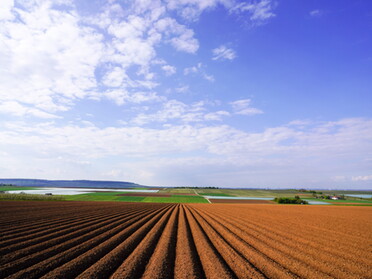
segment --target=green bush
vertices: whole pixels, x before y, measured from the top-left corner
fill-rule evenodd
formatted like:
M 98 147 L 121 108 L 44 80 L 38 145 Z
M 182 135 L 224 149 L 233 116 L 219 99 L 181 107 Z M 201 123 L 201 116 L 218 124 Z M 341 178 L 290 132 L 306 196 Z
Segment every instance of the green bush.
M 285 197 L 275 198 L 274 201 L 280 204 L 308 204 L 308 202 L 299 198 L 297 195 L 295 198 L 289 198 Z

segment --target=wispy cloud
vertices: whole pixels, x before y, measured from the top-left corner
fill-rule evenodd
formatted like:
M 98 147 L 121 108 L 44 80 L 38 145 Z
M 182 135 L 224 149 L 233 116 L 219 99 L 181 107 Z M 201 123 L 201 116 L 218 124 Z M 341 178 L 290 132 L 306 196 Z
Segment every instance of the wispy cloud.
M 372 149 L 372 120 L 352 118 L 331 122 L 318 122 L 305 130 L 294 127 L 282 126 L 269 127 L 258 132 L 245 132 L 226 125 L 172 125 L 158 129 L 134 127 L 102 127 L 82 125 L 71 125 L 58 126 L 54 123 L 45 123 L 31 126 L 21 122 L 10 122 L 2 126 L 2 134 L 0 144 L 8 146 L 4 155 L 0 157 L 0 175 L 46 176 L 71 178 L 80 171 L 80 177 L 85 175 L 93 179 L 101 177 L 93 166 L 102 165 L 101 173 L 114 169 L 133 170 L 138 183 L 153 184 L 155 180 L 160 184 L 175 183 L 182 186 L 187 176 L 201 174 L 199 183 L 222 186 L 230 185 L 243 186 L 249 182 L 255 185 L 269 183 L 274 177 L 278 186 L 306 185 L 311 186 L 326 186 L 335 181 L 331 178 L 342 173 L 360 172 L 360 164 L 371 155 L 364 151 Z M 167 115 L 177 115 L 179 110 L 193 110 L 197 113 L 203 112 L 201 103 L 184 109 L 183 104 L 174 104 Z M 371 179 L 370 173 L 363 176 L 356 174 L 353 179 L 338 183 L 361 185 Z M 72 163 L 75 159 L 79 161 L 88 161 L 92 164 L 82 166 Z M 177 172 L 177 177 L 169 177 L 170 170 Z M 116 179 L 126 179 L 126 173 L 121 173 Z M 119 156 L 125 160 L 112 160 L 113 156 Z M 146 173 L 146 177 L 135 170 L 140 169 Z M 329 180 L 321 176 L 325 172 Z M 62 168 L 65 172 L 57 173 Z M 320 180 L 315 182 L 314 177 Z
M 206 108 L 206 104 L 203 102 L 197 102 L 190 105 L 176 100 L 168 100 L 162 104 L 162 106 L 159 110 L 154 113 L 142 113 L 136 116 L 131 122 L 137 125 L 142 125 L 155 122 L 166 123 L 189 123 L 198 122 L 202 123 L 210 121 L 221 121 L 225 115 L 229 117 L 230 113 L 226 111 L 219 111 L 211 112 Z
M 233 60 L 236 58 L 236 54 L 234 50 L 223 45 L 221 45 L 221 46 L 212 50 L 213 55 L 212 60 Z
M 232 107 L 235 114 L 246 115 L 251 115 L 262 114 L 263 112 L 262 110 L 252 107 L 251 106 L 251 100 L 249 99 L 241 99 L 243 100 L 238 100 L 233 102 L 229 102 Z
M 174 73 L 176 73 L 176 67 L 168 65 L 164 65 L 163 67 L 162 65 L 162 69 L 168 77 L 169 76 L 176 74 Z
M 313 10 L 309 12 L 310 16 L 315 17 L 319 17 L 323 15 L 323 12 L 321 10 L 317 9 Z
M 352 177 L 352 181 L 372 181 L 372 175 L 367 175 L 363 176 L 354 176 Z
M 261 0 L 257 1 L 250 1 L 238 3 L 234 5 L 230 8 L 230 12 L 239 14 L 242 13 L 248 13 L 251 24 L 254 26 L 262 25 L 268 22 L 268 20 L 276 16 L 274 12 L 275 6 L 276 6 L 276 2 L 271 0 Z
M 184 75 L 199 75 L 203 77 L 205 79 L 211 82 L 214 82 L 215 80 L 214 76 L 207 73 L 205 69 L 205 67 L 202 63 L 198 63 L 197 65 L 190 67 L 184 69 Z

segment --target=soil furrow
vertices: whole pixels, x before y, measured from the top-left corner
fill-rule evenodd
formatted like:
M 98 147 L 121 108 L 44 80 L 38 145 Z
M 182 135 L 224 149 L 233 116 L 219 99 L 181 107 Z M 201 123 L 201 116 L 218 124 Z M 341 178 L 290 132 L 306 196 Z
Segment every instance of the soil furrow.
M 120 261 L 122 255 L 129 250 L 133 249 L 131 245 L 136 245 L 127 239 L 133 239 L 132 236 L 138 233 L 146 234 L 147 231 L 164 215 L 168 208 L 163 206 L 158 209 L 154 209 L 151 213 L 136 221 L 126 228 L 115 235 L 76 258 L 46 274 L 43 278 L 74 278 L 84 273 L 89 275 L 82 275 L 82 277 L 89 278 L 97 273 L 98 274 L 101 267 L 104 271 L 111 270 L 110 266 L 115 262 Z M 104 278 L 108 276 L 103 276 L 100 278 Z M 103 262 L 103 266 L 99 264 Z M 119 248 L 125 248 L 122 250 Z
M 199 279 L 206 278 L 195 246 L 194 240 L 192 236 L 190 227 L 187 221 L 184 209 L 184 205 L 181 205 L 180 209 L 178 231 L 176 249 L 176 257 L 174 273 L 174 278 L 187 279 L 185 278 L 192 279 Z
M 188 222 L 190 225 L 192 236 L 194 240 L 198 254 L 202 264 L 203 270 L 207 278 L 219 278 L 223 279 L 228 278 L 236 278 L 236 276 L 228 266 L 221 256 L 216 250 L 205 233 L 194 218 L 187 207 L 185 205 L 185 211 Z
M 76 221 L 70 222 L 66 224 L 59 224 L 55 226 L 50 226 L 43 228 L 35 230 L 30 230 L 28 234 L 19 237 L 15 236 L 11 239 L 6 240 L 1 242 L 0 247 L 1 248 L 5 247 L 9 248 L 13 247 L 10 245 L 17 244 L 19 247 L 23 243 L 28 243 L 24 246 L 30 246 L 30 241 L 38 243 L 38 238 L 51 235 L 52 234 L 58 232 L 58 235 L 65 234 L 69 231 L 71 231 L 71 227 L 81 226 L 88 225 L 88 226 L 96 222 L 100 222 L 106 218 L 114 218 L 118 216 L 124 215 L 128 213 L 117 213 L 113 214 L 98 214 L 85 218 L 77 219 Z M 0 253 L 2 252 L 0 249 Z
M 33 240 L 34 245 L 27 247 L 26 248 L 24 244 L 20 247 L 24 249 L 18 249 L 17 251 L 11 250 L 11 254 L 8 250 L 7 253 L 2 253 L 2 257 L 1 262 L 3 264 L 13 261 L 34 253 L 42 251 L 51 247 L 54 247 L 69 240 L 80 236 L 90 232 L 96 229 L 121 219 L 126 216 L 120 217 L 108 218 L 104 218 L 100 220 L 92 222 L 91 224 L 85 224 L 81 226 L 77 226 L 69 229 L 65 235 L 62 231 L 56 238 L 56 234 L 52 234 L 42 237 L 40 242 L 36 243 Z
M 159 239 L 164 232 L 164 227 L 165 229 L 168 223 L 171 227 L 175 222 L 176 217 L 178 213 L 178 206 L 173 206 L 153 227 L 142 240 L 133 251 L 123 262 L 112 275 L 110 278 L 114 279 L 129 278 L 141 278 L 145 270 L 147 264 L 155 249 Z
M 179 207 L 178 205 L 172 214 L 161 235 L 154 252 L 151 257 L 147 265 L 144 273 L 142 277 L 150 279 L 155 278 L 163 279 L 170 278 L 174 278 L 174 269 L 176 250 L 177 235 L 179 215 Z
M 309 268 L 317 269 L 331 277 L 333 273 L 334 275 L 348 277 L 354 274 L 362 273 L 363 267 L 363 263 L 359 263 L 364 260 L 359 258 L 359 262 L 352 260 L 352 262 L 338 261 L 340 262 L 328 261 L 336 255 L 327 256 L 327 252 L 320 254 L 317 252 L 320 247 L 316 249 L 308 249 L 312 247 L 308 243 L 314 243 L 316 240 L 309 240 L 305 233 L 300 237 L 294 238 L 287 232 L 285 232 L 283 238 L 277 237 L 280 231 L 280 227 L 273 232 L 273 228 L 266 227 L 263 229 L 259 229 L 260 225 L 256 224 L 253 225 L 245 220 L 240 220 L 236 217 L 233 217 L 229 215 L 220 214 L 215 215 L 215 218 L 225 220 L 231 224 L 244 230 L 246 234 L 250 235 L 257 240 L 262 242 L 269 246 L 274 242 L 277 250 L 288 255 L 288 257 L 293 258 L 297 260 Z M 343 258 L 346 256 L 342 254 L 337 256 Z M 306 252 L 303 251 L 303 247 L 307 247 Z
M 59 267 L 68 262 L 73 260 L 94 247 L 109 239 L 124 230 L 129 226 L 151 213 L 148 211 L 143 211 L 127 218 L 118 221 L 112 224 L 107 225 L 75 239 L 44 251 L 31 256 L 31 261 L 37 263 L 28 267 L 11 276 L 15 278 L 21 277 L 32 278 L 39 278 L 45 274 Z M 56 254 L 59 250 L 60 252 Z

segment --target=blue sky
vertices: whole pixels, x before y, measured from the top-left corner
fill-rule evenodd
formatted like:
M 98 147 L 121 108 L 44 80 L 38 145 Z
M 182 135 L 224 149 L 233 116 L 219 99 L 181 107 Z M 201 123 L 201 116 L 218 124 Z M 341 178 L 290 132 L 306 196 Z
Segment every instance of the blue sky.
M 0 8 L 0 175 L 5 178 L 96 179 L 131 181 L 147 185 L 245 187 L 283 188 L 288 187 L 372 189 L 372 3 L 368 1 L 223 0 L 109 1 L 20 1 L 4 0 Z

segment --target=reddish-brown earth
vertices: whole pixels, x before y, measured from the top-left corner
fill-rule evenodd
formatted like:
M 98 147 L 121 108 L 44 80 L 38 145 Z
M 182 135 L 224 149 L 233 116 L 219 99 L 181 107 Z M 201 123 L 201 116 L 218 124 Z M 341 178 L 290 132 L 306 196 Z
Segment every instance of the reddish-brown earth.
M 171 197 L 171 194 L 165 193 L 157 194 L 159 193 L 126 193 L 122 194 L 118 194 L 115 196 L 128 196 L 145 197 Z
M 117 194 L 117 196 L 128 196 L 145 197 L 163 197 L 180 196 L 180 195 L 185 196 L 198 196 L 198 195 L 190 193 L 183 194 L 175 193 L 145 193 L 138 192 L 134 193 L 131 193 Z
M 371 278 L 372 207 L 316 206 L 258 204 L 164 204 L 97 202 L 0 202 L 0 278 L 318 278 Z
M 275 204 L 275 202 L 267 200 L 256 200 L 238 199 L 210 199 L 208 200 L 212 203 L 225 203 L 242 204 Z

